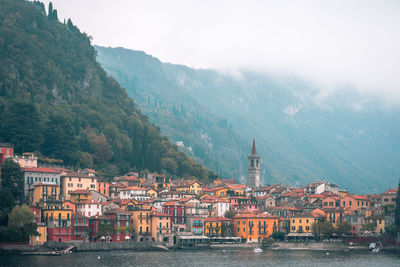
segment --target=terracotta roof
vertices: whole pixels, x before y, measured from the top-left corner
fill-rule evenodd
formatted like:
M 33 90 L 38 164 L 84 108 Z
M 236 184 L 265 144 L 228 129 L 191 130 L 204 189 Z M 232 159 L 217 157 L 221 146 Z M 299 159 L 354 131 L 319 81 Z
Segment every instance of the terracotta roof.
M 121 189 L 121 191 L 128 190 L 136 190 L 147 191 L 145 189 L 140 187 L 135 186 L 132 186 L 128 187 Z
M 277 219 L 277 217 L 269 215 L 270 214 L 260 213 L 254 213 L 250 212 L 248 213 L 242 212 L 244 213 L 239 213 L 234 216 L 234 218 L 266 218 Z
M 46 168 L 41 167 L 37 168 L 22 168 L 21 171 L 26 172 L 33 172 L 50 173 L 59 173 L 59 172 L 51 168 Z
M 361 200 L 368 200 L 370 199 L 366 196 L 358 195 L 359 196 L 355 195 L 354 196 L 353 195 L 354 199 Z
M 243 189 L 247 188 L 247 187 L 246 185 L 238 184 L 227 184 L 226 186 L 230 189 L 242 190 Z
M 83 189 L 78 189 L 76 190 L 75 190 L 69 193 L 70 195 L 75 194 L 89 194 L 91 193 L 87 190 Z
M 75 178 L 76 177 L 81 178 L 94 179 L 98 180 L 96 179 L 98 178 L 89 176 L 87 174 L 76 172 L 70 172 L 66 174 L 61 177 L 71 177 Z
M 108 186 L 112 187 L 125 188 L 126 186 L 118 182 L 113 182 Z
M 397 194 L 397 190 L 399 189 L 395 188 L 391 189 L 393 188 L 389 188 L 389 189 L 382 193 L 382 195 L 385 194 L 390 194 L 388 195 Z
M 103 212 L 106 214 L 112 214 L 119 213 L 130 214 L 129 212 L 118 208 L 119 209 L 113 209 Z
M 168 202 L 163 204 L 163 206 L 179 206 L 180 204 L 175 201 L 170 201 Z
M 313 194 L 308 196 L 310 198 L 324 198 L 328 197 L 320 194 Z
M 81 201 L 75 204 L 77 205 L 77 206 L 81 204 L 89 204 L 100 205 L 98 204 L 103 205 L 104 203 L 105 202 L 100 202 L 89 200 L 84 200 L 86 201 Z

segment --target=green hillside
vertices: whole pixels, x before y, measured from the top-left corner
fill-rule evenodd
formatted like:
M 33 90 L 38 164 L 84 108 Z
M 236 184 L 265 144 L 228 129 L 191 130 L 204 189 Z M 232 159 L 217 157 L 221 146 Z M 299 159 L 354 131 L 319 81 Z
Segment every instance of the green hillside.
M 328 180 L 339 184 L 343 188 L 359 193 L 378 192 L 396 184 L 400 171 L 400 119 L 398 107 L 387 108 L 376 98 L 361 97 L 354 89 L 346 88 L 337 91 L 328 97 L 321 98 L 318 90 L 306 82 L 295 77 L 275 77 L 255 72 L 242 70 L 240 76 L 234 76 L 213 70 L 195 69 L 180 65 L 164 63 L 153 57 L 142 52 L 120 48 L 96 47 L 99 61 L 108 73 L 118 80 L 135 100 L 140 109 L 167 135 L 174 141 L 183 141 L 185 145 L 193 148 L 190 154 L 198 158 L 208 167 L 217 171 L 222 176 L 247 181 L 247 155 L 250 151 L 252 136 L 256 138 L 257 152 L 261 154 L 262 162 L 261 178 L 263 183 L 277 183 L 303 185 L 314 180 Z
M 42 158 L 46 157 L 62 159 L 67 166 L 95 168 L 107 175 L 121 174 L 133 169 L 163 172 L 178 176 L 194 176 L 204 180 L 215 178 L 215 174 L 196 163 L 185 154 L 177 151 L 176 147 L 165 137 L 161 135 L 159 129 L 150 123 L 147 117 L 141 114 L 125 90 L 112 78 L 108 77 L 103 69 L 96 61 L 96 51 L 91 45 L 89 36 L 82 32 L 69 20 L 61 24 L 57 19 L 57 11 L 52 9 L 46 14 L 43 4 L 36 2 L 28 2 L 21 0 L 1 0 L 0 6 L 0 142 L 14 143 L 16 153 L 35 152 Z

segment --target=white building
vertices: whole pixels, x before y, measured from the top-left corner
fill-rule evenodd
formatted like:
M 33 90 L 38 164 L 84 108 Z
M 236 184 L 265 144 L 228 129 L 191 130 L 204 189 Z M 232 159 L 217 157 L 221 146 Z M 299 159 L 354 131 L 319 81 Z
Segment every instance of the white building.
M 82 216 L 88 217 L 95 216 L 102 216 L 102 204 L 103 203 L 99 202 L 89 200 L 87 201 L 81 202 L 76 204 L 76 211 L 77 215 Z
M 21 169 L 24 174 L 24 191 L 25 197 L 28 193 L 28 190 L 34 186 L 36 184 L 41 183 L 43 184 L 60 185 L 60 173 L 57 171 L 51 168 L 23 168 Z
M 120 195 L 119 195 L 121 199 L 134 199 L 138 201 L 142 201 L 152 198 L 146 194 L 146 189 L 134 186 L 130 186 L 132 187 L 127 187 L 120 190 Z
M 328 182 L 324 181 L 320 181 L 322 182 L 313 182 L 310 184 L 304 187 L 304 192 L 311 195 L 314 194 L 320 194 L 326 191 L 328 191 L 337 194 L 338 192 L 338 185 L 336 184 L 332 184 Z
M 215 211 L 215 215 L 218 217 L 223 217 L 225 213 L 226 212 L 230 210 L 230 205 L 229 201 L 225 200 L 220 200 L 219 198 L 215 204 L 216 209 Z

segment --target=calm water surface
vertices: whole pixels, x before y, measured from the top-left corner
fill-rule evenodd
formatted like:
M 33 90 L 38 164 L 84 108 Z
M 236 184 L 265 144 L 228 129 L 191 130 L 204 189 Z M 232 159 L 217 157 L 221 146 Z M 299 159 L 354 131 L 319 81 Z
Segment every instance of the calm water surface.
M 145 252 L 123 251 L 93 252 L 83 252 L 60 256 L 27 256 L 12 254 L 0 254 L 0 266 L 39 266 L 43 267 L 56 266 L 263 266 L 267 265 L 272 266 L 353 266 L 400 266 L 400 255 L 393 253 L 379 252 L 381 253 L 363 252 L 348 252 L 328 251 L 311 251 L 287 251 L 267 250 L 261 253 L 254 253 L 252 249 L 211 249 L 209 250 L 194 250 L 161 252 L 151 251 Z

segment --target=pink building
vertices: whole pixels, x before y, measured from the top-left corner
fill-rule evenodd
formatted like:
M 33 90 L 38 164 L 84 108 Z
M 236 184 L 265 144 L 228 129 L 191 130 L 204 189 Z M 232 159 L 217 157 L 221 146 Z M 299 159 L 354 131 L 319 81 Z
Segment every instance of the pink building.
M 232 209 L 236 211 L 257 211 L 259 210 L 259 206 L 257 201 L 255 198 L 253 199 L 249 197 L 235 196 L 237 197 L 231 197 L 229 198 L 230 202 L 230 209 Z

